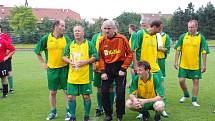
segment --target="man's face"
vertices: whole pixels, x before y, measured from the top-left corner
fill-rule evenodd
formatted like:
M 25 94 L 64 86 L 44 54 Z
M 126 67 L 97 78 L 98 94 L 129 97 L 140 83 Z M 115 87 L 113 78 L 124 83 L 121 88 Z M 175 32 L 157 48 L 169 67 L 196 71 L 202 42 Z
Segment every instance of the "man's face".
M 189 22 L 188 25 L 188 29 L 189 33 L 193 34 L 194 35 L 197 31 L 198 28 L 197 27 L 195 23 L 193 22 Z
M 56 26 L 55 30 L 59 33 L 62 34 L 63 34 L 63 33 L 65 29 L 65 22 L 61 21 L 60 20 L 60 24 Z
M 108 24 L 104 25 L 103 24 L 104 34 L 106 34 L 108 38 L 112 38 L 114 35 L 116 31 L 116 27 L 115 27 L 111 25 L 106 25 Z
M 150 31 L 151 35 L 155 35 L 155 34 L 160 32 L 161 31 L 161 27 L 159 27 L 153 26 L 153 28 L 152 26 L 150 30 L 152 31 Z
M 143 66 L 141 66 L 137 68 L 137 74 L 141 77 L 145 76 L 145 75 L 149 72 L 145 70 Z
M 76 40 L 82 39 L 84 36 L 84 30 L 81 26 L 77 26 L 73 28 L 73 30 L 74 36 Z
M 145 29 L 149 27 L 149 24 L 145 22 L 142 22 L 141 25 L 141 29 Z

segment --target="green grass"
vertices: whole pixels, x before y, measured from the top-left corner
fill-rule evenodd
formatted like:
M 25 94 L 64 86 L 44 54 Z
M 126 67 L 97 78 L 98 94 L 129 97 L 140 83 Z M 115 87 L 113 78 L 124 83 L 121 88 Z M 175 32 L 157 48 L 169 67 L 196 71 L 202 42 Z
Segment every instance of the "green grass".
M 13 44 L 15 48 L 34 48 L 35 46 L 35 44 Z
M 208 45 L 211 46 L 215 46 L 215 40 L 211 40 L 207 41 Z
M 13 57 L 13 65 L 15 88 L 15 94 L 9 94 L 6 99 L 0 99 L 0 121 L 45 121 L 50 108 L 48 98 L 48 91 L 47 86 L 46 71 L 41 68 L 41 65 L 38 61 L 34 53 L 30 51 L 17 51 Z M 167 67 L 167 77 L 165 81 L 166 89 L 166 94 L 168 98 L 168 104 L 165 110 L 169 113 L 170 117 L 166 119 L 162 118 L 162 120 L 167 121 L 211 121 L 215 120 L 215 114 L 211 113 L 215 109 L 214 84 L 215 86 L 214 75 L 214 69 L 215 65 L 214 60 L 215 54 L 215 50 L 211 48 L 211 53 L 208 57 L 207 62 L 207 72 L 203 75 L 203 79 L 200 82 L 200 90 L 198 99 L 201 106 L 199 107 L 193 107 L 191 104 L 191 99 L 187 100 L 184 104 L 180 104 L 178 101 L 182 95 L 182 93 L 179 87 L 177 76 L 177 71 L 173 67 L 174 50 L 169 55 L 166 63 Z M 55 121 L 63 121 L 65 114 L 65 104 L 62 94 L 60 90 L 57 97 L 58 117 Z M 82 121 L 84 113 L 83 110 L 83 102 L 81 97 L 78 97 L 77 106 L 77 121 Z M 92 96 L 92 100 L 91 117 L 92 121 L 102 121 L 103 117 L 101 118 L 94 118 L 96 106 L 95 87 L 94 92 Z M 139 121 L 135 118 L 138 113 L 130 111 L 126 109 L 126 114 L 124 117 L 124 121 Z M 187 80 L 188 87 L 191 93 L 192 82 L 191 80 Z M 151 111 L 151 121 L 154 115 Z

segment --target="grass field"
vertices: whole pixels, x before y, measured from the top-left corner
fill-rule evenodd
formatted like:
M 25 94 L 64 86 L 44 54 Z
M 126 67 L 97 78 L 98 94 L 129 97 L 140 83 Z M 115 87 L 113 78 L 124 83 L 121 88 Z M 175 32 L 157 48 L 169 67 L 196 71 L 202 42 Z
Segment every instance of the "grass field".
M 48 98 L 48 92 L 47 85 L 46 74 L 45 70 L 43 70 L 34 53 L 30 51 L 17 51 L 13 58 L 14 81 L 15 83 L 15 94 L 9 94 L 6 99 L 0 99 L 0 121 L 45 121 L 50 108 Z M 167 77 L 165 82 L 166 86 L 166 93 L 168 100 L 168 104 L 166 110 L 169 114 L 170 118 L 162 118 L 163 121 L 215 121 L 215 116 L 212 112 L 215 108 L 215 89 L 214 91 L 215 83 L 215 76 L 214 72 L 215 68 L 215 64 L 214 60 L 215 54 L 215 50 L 211 48 L 211 54 L 208 55 L 207 64 L 207 72 L 203 75 L 203 79 L 200 82 L 200 91 L 198 99 L 201 106 L 199 107 L 193 107 L 191 104 L 191 99 L 187 100 L 184 104 L 180 104 L 178 101 L 182 95 L 182 93 L 179 87 L 177 76 L 177 71 L 173 68 L 174 52 L 173 50 L 169 56 L 166 63 L 167 67 Z M 65 116 L 65 105 L 61 91 L 57 95 L 58 118 L 53 121 L 63 121 Z M 81 97 L 79 97 L 77 103 L 77 121 L 83 120 L 84 113 L 83 110 L 83 102 Z M 91 117 L 92 121 L 102 121 L 103 117 L 99 118 L 94 118 L 96 106 L 95 87 L 94 92 L 92 96 L 92 100 Z M 124 121 L 139 121 L 135 118 L 137 114 L 136 112 L 132 112 L 126 109 L 126 114 L 124 117 Z M 191 93 L 192 81 L 187 79 L 189 90 Z M 153 120 L 154 115 L 151 111 L 151 116 L 150 120 Z

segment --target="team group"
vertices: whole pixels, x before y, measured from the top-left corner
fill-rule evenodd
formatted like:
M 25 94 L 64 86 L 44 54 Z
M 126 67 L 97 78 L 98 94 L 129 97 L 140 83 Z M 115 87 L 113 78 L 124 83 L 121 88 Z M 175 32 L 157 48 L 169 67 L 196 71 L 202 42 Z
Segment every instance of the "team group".
M 70 40 L 68 36 L 64 35 L 65 24 L 64 21 L 58 20 L 53 23 L 53 31 L 40 39 L 34 50 L 43 67 L 47 71 L 49 95 L 51 110 L 46 120 L 52 120 L 57 117 L 56 98 L 57 90 L 61 89 L 65 92 L 66 112 L 66 116 L 65 120 L 76 121 L 76 96 L 82 95 L 84 102 L 84 121 L 90 121 L 91 100 L 90 95 L 92 92 L 92 79 L 94 87 L 97 87 L 97 101 L 98 107 L 96 110 L 96 118 L 103 114 L 103 109 L 105 114 L 104 121 L 109 121 L 113 120 L 113 103 L 116 102 L 116 116 L 118 121 L 122 121 L 126 106 L 131 110 L 139 112 L 138 118 L 144 121 L 148 121 L 150 116 L 149 110 L 155 110 L 154 121 L 161 121 L 161 116 L 168 117 L 164 109 L 167 102 L 164 89 L 165 67 L 165 60 L 170 50 L 170 36 L 162 31 L 164 26 L 161 20 L 154 20 L 150 22 L 145 21 L 141 21 L 141 30 L 136 32 L 136 26 L 132 24 L 129 25 L 130 40 L 123 35 L 118 33 L 119 26 L 117 22 L 112 20 L 103 20 L 101 27 L 101 32 L 94 35 L 91 42 L 84 38 L 84 29 L 80 24 L 73 27 L 74 40 Z M 178 74 L 180 86 L 184 94 L 180 100 L 181 104 L 190 96 L 185 81 L 186 78 L 193 80 L 192 101 L 192 106 L 200 106 L 197 102 L 197 98 L 199 87 L 199 79 L 201 79 L 201 74 L 206 71 L 206 56 L 209 52 L 205 37 L 197 31 L 198 27 L 198 23 L 195 19 L 188 22 L 188 32 L 181 35 L 174 48 L 176 49 L 175 60 L 174 66 L 178 70 Z M 11 57 L 15 50 L 11 43 L 1 38 L 0 41 L 0 68 L 3 87 L 3 96 L 6 97 L 8 92 L 8 65 L 6 60 Z M 131 82 L 128 82 L 127 85 L 130 89 L 129 94 L 129 99 L 125 100 L 127 67 L 131 70 Z M 41 54 L 44 50 L 45 57 Z

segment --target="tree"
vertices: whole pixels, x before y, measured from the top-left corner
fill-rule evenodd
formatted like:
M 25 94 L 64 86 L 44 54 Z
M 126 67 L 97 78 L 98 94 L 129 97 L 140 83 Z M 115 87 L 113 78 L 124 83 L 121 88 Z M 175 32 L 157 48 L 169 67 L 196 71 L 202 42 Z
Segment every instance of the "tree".
M 34 41 L 32 37 L 32 36 L 34 33 L 36 29 L 36 24 L 37 20 L 35 16 L 33 15 L 32 10 L 31 8 L 23 6 L 19 6 L 14 7 L 11 11 L 10 21 L 10 25 L 13 29 L 14 30 L 14 34 L 19 36 L 23 39 L 25 43 L 29 43 L 33 41 Z
M 129 37 L 128 30 L 128 25 L 130 24 L 134 24 L 138 27 L 139 26 L 139 22 L 141 18 L 141 15 L 136 13 L 133 13 L 125 12 L 123 13 L 114 19 L 115 20 L 119 23 L 119 33 L 126 35 L 128 37 Z

